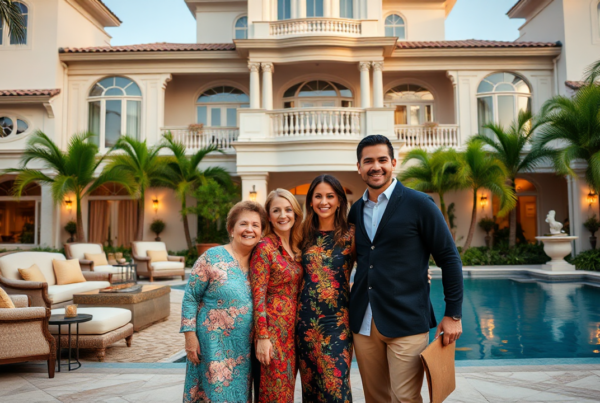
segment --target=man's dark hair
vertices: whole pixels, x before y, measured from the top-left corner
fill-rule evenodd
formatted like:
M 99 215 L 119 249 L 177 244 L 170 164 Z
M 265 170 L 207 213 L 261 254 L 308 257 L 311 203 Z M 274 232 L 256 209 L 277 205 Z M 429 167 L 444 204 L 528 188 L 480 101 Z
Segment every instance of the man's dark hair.
M 390 141 L 386 136 L 380 135 L 369 135 L 362 139 L 359 144 L 357 148 L 357 159 L 359 163 L 361 162 L 362 152 L 365 147 L 373 146 L 381 144 L 387 145 L 390 157 L 393 161 L 394 157 L 394 152 L 393 147 Z

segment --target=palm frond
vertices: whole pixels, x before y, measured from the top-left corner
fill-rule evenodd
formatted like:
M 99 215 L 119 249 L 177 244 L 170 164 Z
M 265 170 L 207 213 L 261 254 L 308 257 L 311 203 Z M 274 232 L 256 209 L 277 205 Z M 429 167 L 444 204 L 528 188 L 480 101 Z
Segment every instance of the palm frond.
M 17 41 L 17 43 L 24 43 L 26 40 L 26 28 L 25 21 L 18 3 L 12 0 L 0 0 L 0 26 L 5 24 L 8 29 L 9 35 Z

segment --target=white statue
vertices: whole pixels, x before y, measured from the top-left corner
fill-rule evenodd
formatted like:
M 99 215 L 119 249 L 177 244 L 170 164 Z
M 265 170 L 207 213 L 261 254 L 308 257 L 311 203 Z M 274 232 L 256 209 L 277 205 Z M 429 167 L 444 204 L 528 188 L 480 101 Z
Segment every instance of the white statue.
M 550 234 L 553 235 L 559 235 L 563 232 L 562 231 L 563 224 L 555 220 L 555 211 L 551 210 L 547 215 L 545 222 L 549 224 L 550 228 Z

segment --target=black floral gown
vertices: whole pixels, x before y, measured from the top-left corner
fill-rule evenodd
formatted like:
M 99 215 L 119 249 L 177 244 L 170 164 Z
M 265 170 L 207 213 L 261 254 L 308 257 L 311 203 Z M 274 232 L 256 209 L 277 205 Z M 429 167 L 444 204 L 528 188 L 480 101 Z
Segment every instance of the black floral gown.
M 302 385 L 303 402 L 319 402 L 328 403 L 337 402 L 348 403 L 352 402 L 350 379 L 350 372 L 352 353 L 352 334 L 349 324 L 349 301 L 350 289 L 349 280 L 355 258 L 354 229 L 353 225 L 343 238 L 343 246 L 335 245 L 333 240 L 334 232 L 319 232 L 313 244 L 304 251 L 302 258 L 304 272 L 299 301 L 297 327 L 297 353 Z

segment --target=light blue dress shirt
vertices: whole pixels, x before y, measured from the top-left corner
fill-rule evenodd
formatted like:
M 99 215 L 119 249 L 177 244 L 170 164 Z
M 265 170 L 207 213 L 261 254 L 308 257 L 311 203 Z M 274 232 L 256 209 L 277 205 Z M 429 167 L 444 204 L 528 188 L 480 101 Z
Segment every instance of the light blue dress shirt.
M 363 197 L 364 202 L 363 219 L 366 231 L 371 241 L 373 240 L 392 194 L 397 184 L 397 180 L 393 179 L 389 187 L 381 194 L 380 194 L 376 203 L 370 200 L 368 196 L 368 189 L 364 192 Z M 359 334 L 367 336 L 371 336 L 372 309 L 369 302 L 360 329 Z

